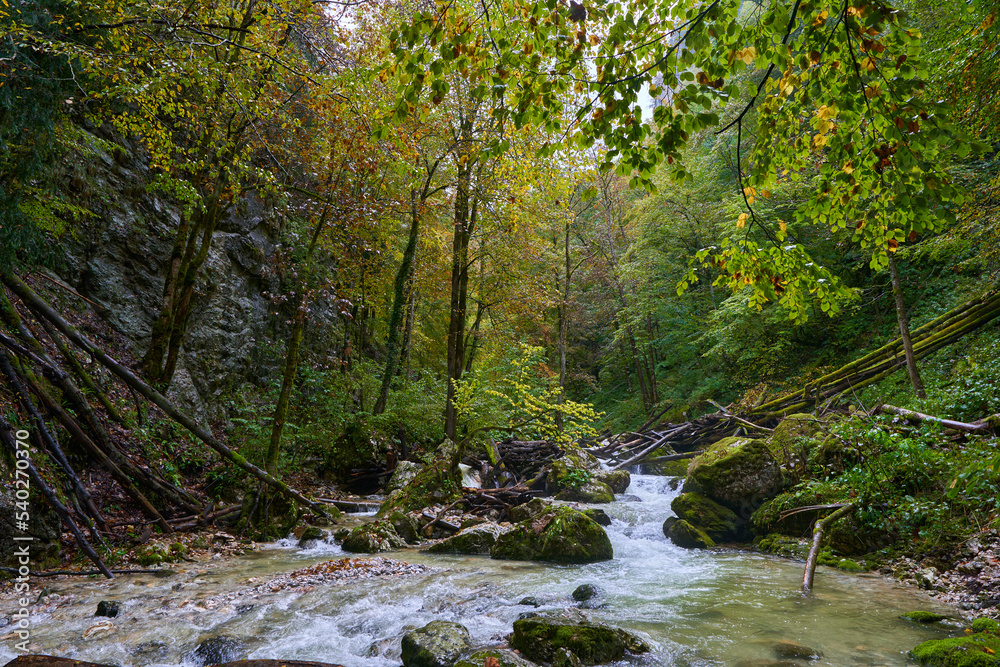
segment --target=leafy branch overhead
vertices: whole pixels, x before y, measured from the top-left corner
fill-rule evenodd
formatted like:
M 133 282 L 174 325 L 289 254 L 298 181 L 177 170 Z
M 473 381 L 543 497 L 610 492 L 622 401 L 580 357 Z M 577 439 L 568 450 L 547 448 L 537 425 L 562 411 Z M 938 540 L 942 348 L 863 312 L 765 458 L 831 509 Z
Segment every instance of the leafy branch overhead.
M 944 169 L 945 159 L 982 149 L 952 122 L 948 103 L 930 94 L 921 34 L 907 24 L 907 15 L 884 3 L 866 0 L 777 2 L 761 5 L 724 0 L 694 6 L 660 0 L 638 5 L 598 0 L 586 4 L 586 19 L 561 2 L 532 3 L 516 0 L 475 2 L 441 2 L 407 20 L 391 35 L 391 62 L 380 72 L 383 80 L 394 76 L 401 87 L 393 118 L 422 113 L 440 101 L 456 75 L 467 81 L 475 97 L 495 100 L 494 114 L 499 121 L 540 128 L 548 136 L 542 154 L 560 145 L 603 146 L 605 168 L 631 177 L 631 185 L 654 190 L 653 171 L 664 167 L 680 180 L 691 177 L 683 159 L 690 142 L 711 132 L 736 133 L 735 170 L 745 205 L 729 238 L 696 254 L 695 265 L 714 267 L 729 288 L 753 287 L 753 306 L 778 299 L 797 320 L 804 320 L 812 301 L 835 313 L 848 290 L 789 232 L 789 225 L 820 224 L 869 253 L 872 269 L 884 269 L 899 245 L 950 225 L 963 196 Z M 782 217 L 760 215 L 758 206 L 783 184 L 807 180 L 810 194 Z M 501 135 L 476 148 L 489 155 L 508 148 Z M 664 101 L 649 115 L 640 104 L 646 93 Z M 698 278 L 693 266 L 678 286 L 683 291 Z

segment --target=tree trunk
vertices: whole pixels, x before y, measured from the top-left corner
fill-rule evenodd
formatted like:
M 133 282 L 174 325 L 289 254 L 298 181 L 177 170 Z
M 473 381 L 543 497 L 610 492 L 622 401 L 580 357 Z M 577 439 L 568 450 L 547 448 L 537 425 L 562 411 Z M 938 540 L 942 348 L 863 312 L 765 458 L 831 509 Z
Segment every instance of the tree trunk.
M 474 206 L 470 205 L 472 182 L 472 163 L 459 161 L 457 173 L 457 189 L 454 207 L 454 222 L 449 326 L 447 344 L 447 376 L 448 382 L 446 399 L 445 432 L 448 438 L 457 443 L 457 409 L 455 404 L 456 382 L 461 379 L 464 368 L 464 350 L 466 323 L 466 305 L 469 273 L 468 258 L 468 249 L 475 222 L 473 214 Z M 462 137 L 466 142 L 471 139 L 472 119 L 463 121 Z
M 913 390 L 918 398 L 926 398 L 924 387 L 916 363 L 907 319 L 907 315 L 903 297 L 903 292 L 894 253 L 889 253 L 889 264 L 898 322 L 903 345 L 907 368 Z
M 408 239 L 400 266 L 395 277 L 393 303 L 389 323 L 386 359 L 379 395 L 372 412 L 373 416 L 382 414 L 386 408 L 389 390 L 400 361 L 400 331 L 407 302 L 408 285 L 412 285 L 412 276 L 420 225 L 420 214 L 418 208 L 418 194 L 415 190 L 411 192 L 411 221 Z

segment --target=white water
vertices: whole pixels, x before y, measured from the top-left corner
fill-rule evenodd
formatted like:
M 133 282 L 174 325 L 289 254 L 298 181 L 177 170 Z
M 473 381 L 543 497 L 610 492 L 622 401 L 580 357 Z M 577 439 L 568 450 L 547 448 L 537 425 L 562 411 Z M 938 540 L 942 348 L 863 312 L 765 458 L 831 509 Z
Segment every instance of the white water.
M 292 541 L 281 541 L 265 551 L 219 565 L 197 564 L 169 578 L 130 575 L 111 582 L 68 580 L 47 584 L 55 593 L 73 595 L 72 602 L 32 616 L 33 651 L 134 667 L 191 665 L 190 652 L 203 639 L 220 633 L 238 638 L 247 649 L 242 657 L 316 660 L 356 667 L 398 667 L 401 635 L 406 631 L 437 619 L 457 621 L 468 627 L 476 645 L 499 645 L 520 613 L 535 609 L 517 604 L 524 596 L 534 596 L 544 604 L 539 611 L 563 609 L 575 605 L 569 595 L 581 583 L 597 583 L 606 593 L 604 607 L 584 612 L 593 619 L 636 630 L 654 645 L 653 654 L 628 660 L 639 665 L 688 666 L 738 665 L 743 660 L 774 659 L 773 642 L 790 639 L 823 652 L 824 657 L 812 665 L 910 665 L 904 652 L 926 639 L 944 636 L 944 630 L 916 626 L 897 617 L 906 610 L 941 609 L 921 594 L 876 577 L 819 568 L 814 596 L 805 599 L 798 593 L 802 564 L 748 553 L 687 551 L 665 540 L 660 527 L 673 497 L 668 478 L 634 474 L 628 497 L 604 507 L 614 520 L 608 531 L 615 550 L 615 560 L 578 567 L 495 561 L 482 557 L 436 556 L 409 550 L 387 556 L 438 568 L 429 574 L 391 579 L 360 580 L 320 587 L 306 593 L 280 593 L 235 603 L 213 603 L 212 596 L 250 586 L 247 579 L 267 577 L 345 554 L 331 543 L 300 551 Z M 98 620 L 92 615 L 100 599 L 122 600 L 125 608 L 107 638 L 84 640 L 81 635 Z M 0 644 L 0 659 L 13 658 L 11 639 Z M 0 600 L 0 610 L 9 615 L 13 601 L 8 595 Z

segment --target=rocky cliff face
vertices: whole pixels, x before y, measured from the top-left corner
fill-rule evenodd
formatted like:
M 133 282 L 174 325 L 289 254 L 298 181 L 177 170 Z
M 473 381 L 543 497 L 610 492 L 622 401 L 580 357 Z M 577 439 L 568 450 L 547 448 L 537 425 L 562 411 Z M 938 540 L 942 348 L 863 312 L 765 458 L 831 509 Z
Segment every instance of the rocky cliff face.
M 60 277 L 81 294 L 96 303 L 101 316 L 132 343 L 135 356 L 141 357 L 148 345 L 152 324 L 158 313 L 166 271 L 181 209 L 167 197 L 146 191 L 153 174 L 126 144 L 126 150 L 111 152 L 93 142 L 85 159 L 72 166 L 64 187 L 66 198 L 96 214 L 83 222 L 73 238 L 64 238 L 65 266 L 59 269 Z M 195 299 L 177 370 L 167 394 L 200 420 L 220 416 L 215 400 L 233 385 L 248 380 L 261 382 L 275 368 L 264 357 L 267 340 L 281 340 L 285 323 L 264 293 L 280 291 L 279 279 L 266 269 L 274 257 L 280 225 L 274 214 L 258 201 L 251 198 L 234 208 L 215 234 L 211 251 L 197 283 Z

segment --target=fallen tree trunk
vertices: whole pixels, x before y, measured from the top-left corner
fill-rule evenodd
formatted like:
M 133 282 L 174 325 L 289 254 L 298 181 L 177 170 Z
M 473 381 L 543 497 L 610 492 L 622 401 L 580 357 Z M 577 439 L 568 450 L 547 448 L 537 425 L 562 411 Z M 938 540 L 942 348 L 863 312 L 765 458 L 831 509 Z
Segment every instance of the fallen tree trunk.
M 224 458 L 286 497 L 299 501 L 319 516 L 328 516 L 323 505 L 311 500 L 250 462 L 217 440 L 213 435 L 175 407 L 161 394 L 141 380 L 94 344 L 63 318 L 16 275 L 9 273 L 2 276 L 3 282 L 37 314 L 43 316 L 74 344 L 89 354 L 129 386 L 161 409 L 168 416 L 181 425 Z
M 948 429 L 970 433 L 984 433 L 995 429 L 1000 419 L 1000 414 L 995 415 L 970 423 L 961 422 L 937 417 L 911 410 L 890 405 L 884 404 L 875 409 L 874 413 L 885 412 L 895 414 L 911 422 L 921 423 L 925 422 L 939 424 Z

